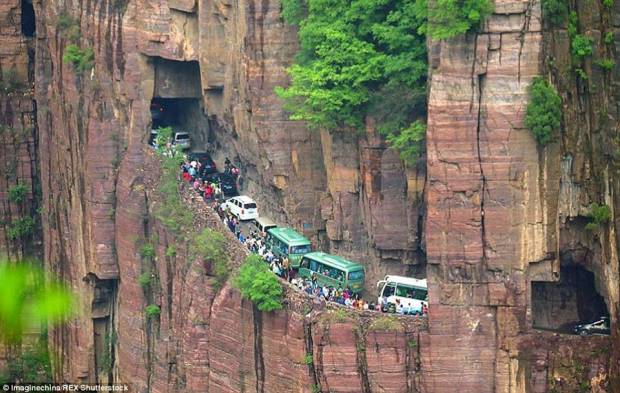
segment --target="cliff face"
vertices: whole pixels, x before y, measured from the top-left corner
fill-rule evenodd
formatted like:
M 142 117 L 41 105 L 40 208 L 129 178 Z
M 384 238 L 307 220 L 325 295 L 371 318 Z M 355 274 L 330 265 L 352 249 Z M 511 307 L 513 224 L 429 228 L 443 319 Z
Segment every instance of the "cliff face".
M 21 23 L 23 11 L 19 1 L 6 1 L 0 7 L 0 39 L 3 49 L 0 53 L 0 137 L 2 141 L 0 171 L 0 191 L 1 220 L 0 231 L 0 247 L 9 258 L 19 257 L 24 253 L 38 255 L 40 243 L 36 194 L 41 192 L 38 184 L 36 110 L 33 98 L 34 68 L 34 43 L 28 23 Z M 20 221 L 31 217 L 36 223 L 28 233 L 14 231 Z M 17 199 L 14 192 L 23 186 L 23 195 Z
M 40 168 L 43 197 L 42 220 L 45 262 L 68 281 L 81 298 L 80 317 L 66 327 L 50 332 L 57 379 L 73 381 L 125 381 L 134 383 L 136 391 L 378 392 L 455 391 L 570 391 L 589 383 L 594 392 L 605 387 L 617 364 L 618 267 L 615 219 L 594 235 L 583 230 L 589 202 L 607 203 L 615 212 L 615 167 L 603 158 L 616 143 L 617 117 L 613 88 L 599 89 L 616 78 L 586 63 L 588 82 L 559 79 L 568 63 L 566 32 L 542 29 L 539 2 L 500 0 L 480 33 L 429 45 L 431 71 L 426 162 L 406 170 L 398 158 L 373 131 L 372 123 L 362 136 L 310 131 L 301 123 L 288 121 L 272 88 L 287 81 L 284 69 L 291 62 L 297 47 L 295 31 L 281 22 L 278 1 L 119 0 L 51 2 L 35 0 L 36 26 L 34 74 Z M 218 164 L 227 155 L 242 167 L 246 190 L 279 221 L 288 221 L 328 248 L 366 263 L 368 290 L 384 272 L 405 272 L 426 267 L 430 285 L 431 312 L 428 327 L 408 320 L 386 328 L 376 316 L 328 312 L 291 294 L 286 309 L 277 313 L 261 314 L 228 286 L 219 289 L 210 273 L 187 258 L 182 243 L 176 256 L 166 252 L 174 240 L 153 216 L 158 166 L 145 145 L 152 120 L 149 106 L 153 97 L 174 107 L 199 147 L 213 147 Z M 565 100 L 562 142 L 540 149 L 522 124 L 531 77 L 543 73 L 550 75 Z M 554 319 L 568 321 L 608 309 L 615 335 L 584 338 L 532 331 L 532 324 L 557 329 Z M 11 21 L 1 31 L 9 49 L 0 58 L 0 64 L 24 64 L 24 34 L 15 29 L 22 5 L 16 0 L 0 7 L 0 20 Z M 581 30 L 595 37 L 617 28 L 619 12 L 578 4 Z M 145 262 L 139 251 L 146 240 L 156 245 L 156 289 L 147 296 L 137 281 Z M 93 67 L 81 72 L 61 59 L 70 44 L 94 51 Z M 24 109 L 10 113 L 32 113 L 33 106 L 10 95 L 2 104 Z M 157 319 L 145 318 L 144 309 L 149 302 L 162 307 Z M 206 211 L 197 225 L 219 226 Z M 231 239 L 231 254 L 238 264 L 243 254 Z M 615 48 L 607 45 L 600 53 L 614 55 Z
M 431 89 L 429 101 L 427 215 L 425 231 L 432 312 L 430 316 L 431 362 L 441 368 L 434 382 L 445 389 L 458 381 L 471 389 L 480 386 L 507 391 L 515 388 L 515 377 L 526 367 L 520 359 L 524 337 L 534 327 L 561 328 L 578 319 L 594 319 L 609 313 L 613 322 L 618 318 L 618 260 L 614 213 L 610 225 L 591 232 L 584 230 L 591 202 L 608 204 L 614 210 L 615 203 L 614 178 L 617 163 L 608 152 L 614 145 L 617 133 L 616 98 L 611 93 L 610 73 L 592 67 L 588 59 L 585 66 L 592 78 L 581 82 L 572 69 L 570 43 L 565 30 L 555 28 L 543 31 L 539 3 L 530 1 L 495 1 L 495 14 L 486 21 L 481 33 L 450 41 L 431 44 Z M 540 148 L 523 124 L 528 99 L 527 90 L 533 77 L 541 74 L 552 80 L 563 97 L 564 127 L 558 142 Z M 611 23 L 618 11 L 579 2 L 574 5 L 579 15 L 579 31 L 593 37 L 596 58 L 615 57 L 611 44 L 601 47 L 601 33 L 614 30 Z M 471 373 L 460 373 L 463 362 L 476 358 L 480 368 Z M 618 355 L 617 341 L 612 350 L 616 359 Z M 536 382 L 530 388 L 537 390 Z

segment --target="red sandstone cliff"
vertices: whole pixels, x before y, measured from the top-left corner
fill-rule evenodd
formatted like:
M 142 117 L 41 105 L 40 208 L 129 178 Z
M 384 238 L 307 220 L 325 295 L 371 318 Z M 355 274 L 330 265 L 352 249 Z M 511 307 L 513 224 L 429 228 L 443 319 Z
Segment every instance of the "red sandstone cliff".
M 1 66 L 17 64 L 24 81 L 28 65 L 34 67 L 45 262 L 64 277 L 81 296 L 80 317 L 68 326 L 52 332 L 56 377 L 61 380 L 133 382 L 136 391 L 378 392 L 527 391 L 572 391 L 589 382 L 592 391 L 618 390 L 617 385 L 605 385 L 617 366 L 618 337 L 585 339 L 531 331 L 533 320 L 545 322 L 570 312 L 557 312 L 556 303 L 579 304 L 578 300 L 544 284 L 561 279 L 562 266 L 580 266 L 592 273 L 616 326 L 618 311 L 617 235 L 613 225 L 596 236 L 584 232 L 582 218 L 589 203 L 598 199 L 617 209 L 615 167 L 600 159 L 614 147 L 618 115 L 613 90 L 595 88 L 615 79 L 588 64 L 591 77 L 585 84 L 560 72 L 569 64 L 566 34 L 560 30 L 542 31 L 539 2 L 497 0 L 495 12 L 478 34 L 430 45 L 428 163 L 405 171 L 396 154 L 370 131 L 360 139 L 310 132 L 300 123 L 287 121 L 272 88 L 287 81 L 284 69 L 296 51 L 295 32 L 280 21 L 278 1 L 121 0 L 49 2 L 35 0 L 36 38 L 27 41 L 19 31 L 20 1 L 12 0 L 0 6 L 1 36 L 8 49 L 0 54 Z M 375 317 L 356 315 L 342 317 L 294 301 L 281 312 L 262 315 L 228 286 L 216 291 L 213 278 L 182 256 L 165 255 L 172 238 L 153 217 L 155 164 L 144 147 L 150 124 L 149 102 L 153 97 L 190 99 L 187 116 L 203 134 L 195 136 L 197 141 L 210 139 L 224 155 L 238 156 L 247 178 L 247 189 L 281 219 L 315 235 L 317 242 L 367 263 L 370 281 L 388 271 L 407 271 L 405 264 L 423 264 L 426 255 L 431 286 L 431 313 L 429 327 L 405 324 L 385 331 L 372 328 Z M 540 150 L 522 124 L 530 78 L 548 72 L 565 98 L 563 142 Z M 152 298 L 163 310 L 157 322 L 144 318 L 146 300 L 137 280 L 141 272 L 140 240 L 149 238 L 157 244 L 156 271 L 160 285 Z M 619 3 L 611 14 L 577 1 L 582 29 L 593 36 L 616 29 Z M 95 58 L 93 69 L 80 74 L 61 59 L 68 44 L 94 48 Z M 16 124 L 34 110 L 29 97 L 3 97 L 3 124 Z M 67 14 L 81 32 L 77 40 L 58 27 L 61 14 Z M 35 61 L 27 60 L 27 42 L 36 41 Z

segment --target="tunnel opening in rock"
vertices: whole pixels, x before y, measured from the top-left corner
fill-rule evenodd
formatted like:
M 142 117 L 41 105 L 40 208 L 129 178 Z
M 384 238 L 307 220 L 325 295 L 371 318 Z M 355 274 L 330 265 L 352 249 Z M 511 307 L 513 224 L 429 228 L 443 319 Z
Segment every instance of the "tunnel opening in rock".
M 171 127 L 174 132 L 187 132 L 190 137 L 191 149 L 197 151 L 206 151 L 209 132 L 209 123 L 208 119 L 203 113 L 202 106 L 200 100 L 191 98 L 168 98 L 154 97 L 151 102 L 152 129 L 156 130 L 158 127 Z
M 594 274 L 578 264 L 572 264 L 561 267 L 559 282 L 532 282 L 532 322 L 534 328 L 556 330 L 564 332 L 572 332 L 572 328 L 577 324 L 591 322 L 609 315 L 604 297 L 597 291 Z
M 35 14 L 32 2 L 32 0 L 21 0 L 21 28 L 22 34 L 28 37 L 34 37 L 36 31 Z
M 152 122 L 152 129 L 155 130 L 159 127 L 171 127 L 174 132 L 187 132 L 190 137 L 191 150 L 204 151 L 210 134 L 209 120 L 203 109 L 199 62 L 195 61 L 176 61 L 159 58 L 153 58 L 155 74 L 153 99 L 150 107 Z M 150 134 L 152 140 L 154 132 Z

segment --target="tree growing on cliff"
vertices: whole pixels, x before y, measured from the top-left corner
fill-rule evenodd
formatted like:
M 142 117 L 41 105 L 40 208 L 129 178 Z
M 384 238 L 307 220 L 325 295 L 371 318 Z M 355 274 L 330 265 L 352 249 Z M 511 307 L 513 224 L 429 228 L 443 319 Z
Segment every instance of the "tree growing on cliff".
M 550 142 L 554 141 L 560 129 L 562 112 L 562 100 L 553 86 L 550 85 L 547 81 L 540 77 L 535 77 L 529 89 L 530 100 L 527 107 L 525 120 L 525 124 L 532 132 L 538 143 L 543 146 Z
M 424 0 L 284 0 L 282 14 L 287 22 L 299 26 L 300 51 L 294 64 L 288 70 L 292 82 L 288 88 L 276 87 L 275 92 L 284 102 L 284 108 L 291 113 L 291 119 L 307 121 L 311 127 L 333 130 L 360 131 L 364 129 L 366 119 L 371 118 L 376 122 L 377 128 L 391 146 L 399 150 L 406 162 L 413 163 L 423 145 L 423 132 L 418 121 L 426 116 L 426 81 L 427 69 L 426 34 L 439 39 L 452 37 L 472 29 L 492 10 L 489 0 L 439 0 L 428 2 Z
M 65 52 L 63 56 L 63 62 L 72 64 L 76 72 L 80 73 L 90 69 L 93 67 L 94 57 L 94 53 L 92 48 L 88 47 L 82 48 L 75 44 L 70 44 L 65 48 Z
M 493 9 L 492 3 L 488 0 L 432 0 L 428 2 L 428 23 L 427 32 L 430 37 L 434 39 L 446 39 L 463 34 L 473 29 L 478 27 L 483 20 L 492 13 Z
M 598 230 L 601 226 L 606 224 L 610 221 L 612 214 L 611 208 L 605 204 L 592 203 L 590 206 L 590 209 L 587 215 L 591 221 L 586 225 L 585 229 L 592 231 Z
M 281 309 L 282 305 L 283 288 L 277 278 L 268 268 L 259 256 L 255 255 L 250 255 L 245 260 L 238 272 L 233 282 L 233 286 L 237 288 L 241 293 L 242 297 L 248 299 L 254 303 L 259 310 L 268 312 Z
M 198 234 L 193 236 L 190 246 L 190 252 L 194 257 L 199 257 L 204 261 L 210 264 L 212 274 L 216 279 L 218 284 L 221 285 L 228 279 L 228 257 L 226 253 L 226 239 L 222 234 L 209 228 L 205 228 Z

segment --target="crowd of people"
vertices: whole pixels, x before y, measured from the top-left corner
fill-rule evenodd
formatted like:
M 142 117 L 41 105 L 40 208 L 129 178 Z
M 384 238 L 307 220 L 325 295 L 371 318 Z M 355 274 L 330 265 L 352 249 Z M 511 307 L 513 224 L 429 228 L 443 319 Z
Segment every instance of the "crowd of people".
M 203 198 L 206 203 L 210 202 L 222 200 L 223 195 L 219 180 L 216 178 L 205 178 L 200 161 L 190 161 L 184 160 L 181 166 L 182 179 L 190 184 L 195 191 Z
M 376 304 L 367 302 L 347 287 L 343 288 L 323 285 L 318 284 L 317 273 L 313 273 L 311 278 L 296 277 L 296 271 L 291 265 L 287 257 L 282 258 L 275 254 L 266 243 L 266 233 L 251 229 L 245 234 L 242 229 L 238 219 L 227 209 L 221 205 L 224 198 L 221 187 L 218 181 L 210 181 L 202 176 L 201 166 L 200 162 L 184 160 L 181 166 L 182 179 L 190 184 L 205 202 L 210 204 L 217 213 L 223 223 L 250 252 L 261 256 L 272 272 L 281 278 L 286 280 L 299 290 L 314 298 L 339 304 L 346 307 L 361 310 L 378 310 L 389 311 L 404 315 L 427 314 L 426 304 L 419 308 L 415 308 L 412 303 L 402 304 L 396 299 L 397 304 Z M 225 168 L 225 173 L 232 175 L 236 178 L 240 178 L 239 170 L 226 157 Z

